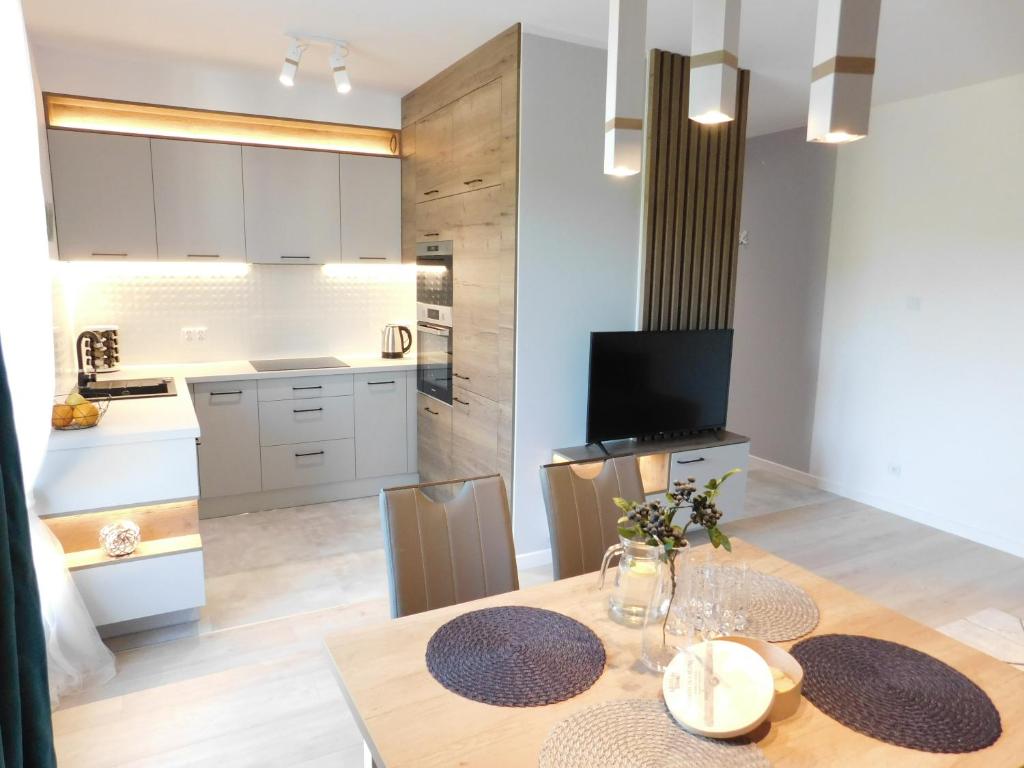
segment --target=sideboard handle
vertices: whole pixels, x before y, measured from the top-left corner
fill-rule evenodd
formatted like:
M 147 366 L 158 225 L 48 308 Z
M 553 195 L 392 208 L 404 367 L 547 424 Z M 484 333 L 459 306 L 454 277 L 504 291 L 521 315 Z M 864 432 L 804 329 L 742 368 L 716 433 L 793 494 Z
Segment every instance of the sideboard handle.
M 682 465 L 704 462 L 706 460 L 705 457 L 694 458 L 696 459 L 682 460 L 677 460 L 677 464 Z

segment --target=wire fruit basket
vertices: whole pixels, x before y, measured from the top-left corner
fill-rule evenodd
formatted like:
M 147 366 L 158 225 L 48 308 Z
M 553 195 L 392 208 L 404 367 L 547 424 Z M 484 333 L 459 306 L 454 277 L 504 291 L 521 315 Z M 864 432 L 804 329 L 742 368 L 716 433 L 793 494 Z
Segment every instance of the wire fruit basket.
M 66 401 L 72 395 L 60 395 L 55 397 L 52 409 L 51 424 L 54 429 L 64 431 L 87 429 L 97 426 L 101 421 L 109 407 L 110 401 L 109 397 L 97 400 L 84 400 L 78 403 L 71 404 Z

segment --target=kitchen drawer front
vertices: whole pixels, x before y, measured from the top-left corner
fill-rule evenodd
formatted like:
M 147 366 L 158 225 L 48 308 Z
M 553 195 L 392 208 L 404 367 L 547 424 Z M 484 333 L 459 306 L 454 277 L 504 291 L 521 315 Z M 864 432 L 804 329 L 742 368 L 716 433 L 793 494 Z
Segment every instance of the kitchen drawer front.
M 285 488 L 355 480 L 355 454 L 354 439 L 337 440 L 267 447 L 262 449 L 263 490 L 267 491 Z
M 499 415 L 497 403 L 467 390 L 457 385 L 454 389 L 452 411 L 452 470 L 455 477 L 460 478 L 493 474 L 497 472 L 497 439 Z
M 259 464 L 260 456 L 259 421 L 256 381 L 251 380 L 209 383 L 197 383 L 192 386 L 194 407 L 200 427 L 200 437 L 197 448 L 201 497 L 208 498 L 260 491 L 261 485 Z
M 288 378 L 259 379 L 258 395 L 260 401 L 268 401 L 342 396 L 353 394 L 353 386 L 352 375 L 330 375 Z
M 125 561 L 73 571 L 72 577 L 94 623 L 99 626 L 195 608 L 206 603 L 203 554 L 200 549 L 162 556 Z
M 702 490 L 707 481 L 714 477 L 720 477 L 733 468 L 740 468 L 743 472 L 730 478 L 724 486 L 716 503 L 724 513 L 724 520 L 734 519 L 742 514 L 744 505 L 749 448 L 749 443 L 734 444 L 676 453 L 671 455 L 670 476 L 670 483 L 680 480 L 685 482 L 689 477 L 695 478 L 698 490 Z
M 366 478 L 403 474 L 408 471 L 408 427 L 407 374 L 403 370 L 368 374 L 358 374 L 354 376 L 355 393 L 354 398 L 357 478 Z
M 419 392 L 417 399 L 417 415 L 418 470 L 421 482 L 432 482 L 453 479 L 451 468 L 452 430 L 452 407 Z
M 260 441 L 262 446 L 272 446 L 349 438 L 354 437 L 353 400 L 351 396 L 321 398 L 306 398 L 295 400 L 264 401 L 259 404 Z

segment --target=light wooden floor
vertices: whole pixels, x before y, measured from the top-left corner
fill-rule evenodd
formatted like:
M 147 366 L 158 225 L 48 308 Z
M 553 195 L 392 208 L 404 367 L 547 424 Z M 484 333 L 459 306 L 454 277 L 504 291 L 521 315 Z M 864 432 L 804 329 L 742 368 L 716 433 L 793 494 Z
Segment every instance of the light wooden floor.
M 210 601 L 199 624 L 119 641 L 119 676 L 102 688 L 67 698 L 53 718 L 61 768 L 104 766 L 217 766 L 361 766 L 361 741 L 334 680 L 322 643 L 324 635 L 347 628 L 387 620 L 386 588 L 375 500 L 358 500 L 204 522 Z M 765 472 L 753 471 L 748 480 L 748 505 L 768 514 L 728 526 L 729 532 L 935 627 L 947 625 L 989 608 L 1024 616 L 1024 561 Z M 550 578 L 549 568 L 522 573 L 523 587 Z

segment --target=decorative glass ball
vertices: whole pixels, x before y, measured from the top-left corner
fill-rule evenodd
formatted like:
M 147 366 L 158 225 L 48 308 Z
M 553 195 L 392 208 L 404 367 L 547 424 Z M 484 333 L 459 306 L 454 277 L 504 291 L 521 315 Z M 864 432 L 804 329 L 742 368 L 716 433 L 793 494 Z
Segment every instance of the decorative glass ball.
M 99 534 L 100 544 L 110 557 L 121 557 L 131 554 L 136 548 L 141 538 L 139 526 L 131 520 L 123 520 L 110 523 L 103 527 Z

